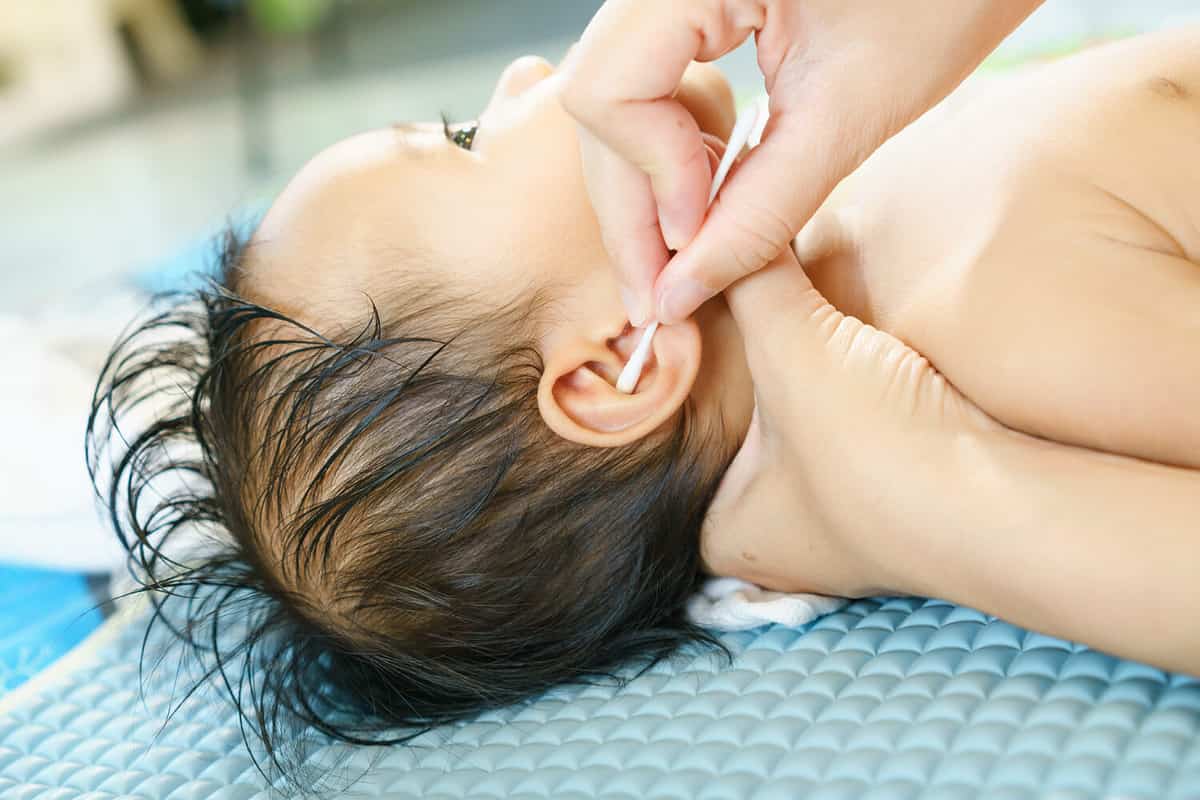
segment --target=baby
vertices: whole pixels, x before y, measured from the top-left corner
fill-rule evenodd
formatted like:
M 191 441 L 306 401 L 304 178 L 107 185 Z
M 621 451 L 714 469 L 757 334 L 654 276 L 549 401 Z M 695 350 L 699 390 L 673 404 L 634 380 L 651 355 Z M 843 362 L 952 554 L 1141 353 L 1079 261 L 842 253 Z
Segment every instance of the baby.
M 406 125 L 353 137 L 320 154 L 290 182 L 247 243 L 229 240 L 218 284 L 192 304 L 169 309 L 119 344 L 101 380 L 91 431 L 95 466 L 114 426 L 149 397 L 166 405 L 138 435 L 126 430 L 109 491 L 114 523 L 150 587 L 197 598 L 182 630 L 198 648 L 235 620 L 250 622 L 249 637 L 218 648 L 234 700 L 275 758 L 292 721 L 348 741 L 400 741 L 430 726 L 529 697 L 555 684 L 609 673 L 631 659 L 651 664 L 687 642 L 717 642 L 685 619 L 682 608 L 704 574 L 700 526 L 717 484 L 750 425 L 754 399 L 739 333 L 721 297 L 685 323 L 661 328 L 635 393 L 619 393 L 614 384 L 641 332 L 630 327 L 584 186 L 574 125 L 557 101 L 558 79 L 545 61 L 522 58 L 507 69 L 478 124 Z M 949 104 L 905 131 L 845 182 L 797 240 L 796 255 L 834 304 L 909 341 L 989 415 L 1011 427 L 1065 442 L 1200 468 L 1200 364 L 1193 355 L 1200 332 L 1200 30 L 1109 46 L 1023 75 L 976 99 Z M 678 95 L 705 132 L 715 166 L 734 118 L 731 92 L 715 69 L 694 65 Z M 215 548 L 183 567 L 162 550 L 177 529 L 196 524 L 219 529 Z M 267 684 L 244 699 L 237 677 L 253 669 Z M 174 493 L 149 490 L 169 473 L 184 474 Z M 759 578 L 786 588 L 787 574 Z
M 402 125 L 353 137 L 316 156 L 287 186 L 246 243 L 231 237 L 222 255 L 219 285 L 153 319 L 118 345 L 102 377 L 91 430 L 95 466 L 105 445 L 119 446 L 109 496 L 116 528 L 152 588 L 192 596 L 183 632 L 195 643 L 249 622 L 249 635 L 219 654 L 234 686 L 242 674 L 262 674 L 265 691 L 233 697 L 277 761 L 295 720 L 350 741 L 402 739 L 430 726 L 527 697 L 556 684 L 608 673 L 634 659 L 652 663 L 690 641 L 717 642 L 685 619 L 683 606 L 702 578 L 698 543 L 704 511 L 751 418 L 753 399 L 736 329 L 722 302 L 711 303 L 694 321 L 660 331 L 635 394 L 620 393 L 613 385 L 640 334 L 628 324 L 583 183 L 574 124 L 560 106 L 554 69 L 542 59 L 524 58 L 507 68 L 478 123 Z M 696 66 L 679 94 L 711 136 L 714 159 L 735 117 L 730 89 L 715 68 Z M 163 547 L 184 524 L 219 527 L 216 547 L 184 568 Z M 130 430 L 136 408 L 148 399 L 166 403 L 142 432 Z M 162 489 L 168 474 L 183 475 L 172 492 Z

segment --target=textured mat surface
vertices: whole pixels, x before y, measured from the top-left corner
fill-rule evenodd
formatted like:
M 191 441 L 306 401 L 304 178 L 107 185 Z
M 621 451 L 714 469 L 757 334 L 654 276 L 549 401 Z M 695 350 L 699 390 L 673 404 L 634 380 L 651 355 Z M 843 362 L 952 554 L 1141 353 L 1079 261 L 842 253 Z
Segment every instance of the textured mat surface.
M 348 766 L 372 770 L 353 790 L 364 797 L 499 798 L 1200 798 L 1200 681 L 1109 657 L 934 600 L 860 601 L 801 630 L 770 627 L 725 637 L 738 656 L 730 667 L 707 654 L 683 655 L 623 687 L 560 687 L 529 703 L 432 732 L 408 747 L 354 752 Z M 137 654 L 143 632 L 137 620 L 108 641 L 97 642 L 71 671 L 15 693 L 0 713 L 0 798 L 253 798 L 269 796 L 243 747 L 233 716 L 222 704 L 200 697 L 164 727 L 174 670 L 151 672 L 144 703 L 138 698 Z

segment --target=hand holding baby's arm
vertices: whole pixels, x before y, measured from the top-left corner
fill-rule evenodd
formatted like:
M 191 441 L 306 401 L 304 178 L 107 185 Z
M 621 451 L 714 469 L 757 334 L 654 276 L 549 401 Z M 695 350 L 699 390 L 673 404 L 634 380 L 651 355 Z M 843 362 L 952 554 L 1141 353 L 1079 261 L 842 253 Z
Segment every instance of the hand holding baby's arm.
M 1040 631 L 1166 668 L 1200 675 L 1200 495 L 1200 472 L 1119 457 L 1030 437 L 996 424 L 942 378 L 924 358 L 895 338 L 838 312 L 814 289 L 790 251 L 726 292 L 743 337 L 757 398 L 755 420 L 710 509 L 702 538 L 702 552 L 709 569 L 779 589 L 842 595 L 904 593 L 946 598 Z
M 775 258 L 837 184 L 884 141 L 951 91 L 1042 0 L 941 0 L 918 2 L 883 0 L 607 0 L 568 59 L 563 103 L 581 125 L 581 146 L 588 186 L 607 246 L 626 289 L 631 320 L 638 324 L 653 318 L 668 323 L 685 319 L 706 299 Z M 771 121 L 760 147 L 745 160 L 704 222 L 711 168 L 698 126 L 674 95 L 691 60 L 712 61 L 737 47 L 753 32 L 770 101 Z M 680 250 L 668 266 L 668 248 Z
M 730 467 L 709 512 L 701 542 L 706 563 L 716 574 L 732 575 L 776 589 L 851 596 L 920 591 L 913 572 L 910 543 L 944 514 L 943 495 L 954 493 L 953 450 L 958 438 L 998 427 L 943 378 L 923 357 L 899 340 L 835 309 L 813 286 L 789 248 L 766 268 L 732 286 L 725 294 L 743 339 L 757 399 L 754 417 L 745 443 Z

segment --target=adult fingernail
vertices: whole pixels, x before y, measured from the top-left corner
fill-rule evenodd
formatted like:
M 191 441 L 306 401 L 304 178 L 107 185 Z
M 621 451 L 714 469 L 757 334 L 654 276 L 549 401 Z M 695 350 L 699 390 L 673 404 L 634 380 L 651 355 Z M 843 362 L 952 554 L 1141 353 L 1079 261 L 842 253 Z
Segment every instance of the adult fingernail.
M 660 228 L 662 232 L 664 242 L 669 250 L 677 251 L 683 249 L 691 242 L 692 232 L 676 220 L 674 215 L 660 214 Z
M 680 229 L 664 216 L 660 221 L 660 225 L 664 242 L 669 250 L 677 251 L 684 248 L 687 243 L 683 239 Z
M 658 307 L 658 317 L 660 321 L 673 323 L 685 320 L 702 304 L 716 294 L 693 279 L 682 278 L 665 288 L 660 297 Z
M 627 287 L 621 285 L 620 292 L 622 302 L 627 312 L 630 323 L 635 327 L 641 327 L 645 324 L 647 315 L 638 294 Z

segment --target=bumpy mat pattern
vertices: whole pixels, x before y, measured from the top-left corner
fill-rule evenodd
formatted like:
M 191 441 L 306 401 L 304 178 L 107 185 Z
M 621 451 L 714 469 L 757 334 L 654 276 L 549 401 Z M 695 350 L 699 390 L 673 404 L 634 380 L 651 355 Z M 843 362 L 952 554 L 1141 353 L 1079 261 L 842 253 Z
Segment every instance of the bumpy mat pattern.
M 860 601 L 801 630 L 769 627 L 724 637 L 737 656 L 731 667 L 710 654 L 692 651 L 658 666 L 624 686 L 557 687 L 534 701 L 430 732 L 406 747 L 353 751 L 346 770 L 370 770 L 346 796 L 409 798 L 758 798 L 1115 798 L 1200 799 L 1200 681 L 1113 658 L 941 602 L 907 598 Z M 166 711 L 182 687 L 172 687 L 173 669 L 150 671 L 144 700 L 139 699 L 137 656 L 143 631 L 140 617 L 61 676 L 19 689 L 0 709 L 0 796 L 8 800 L 139 798 L 265 798 L 272 796 L 252 766 L 230 709 L 202 696 L 164 726 Z

